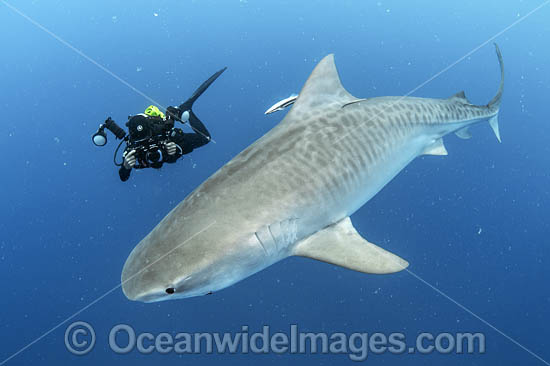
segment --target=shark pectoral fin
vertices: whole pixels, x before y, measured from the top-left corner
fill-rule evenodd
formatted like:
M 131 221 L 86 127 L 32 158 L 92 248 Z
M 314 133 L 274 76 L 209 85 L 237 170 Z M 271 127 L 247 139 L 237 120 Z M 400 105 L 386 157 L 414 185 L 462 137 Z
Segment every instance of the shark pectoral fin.
M 440 139 L 435 140 L 435 142 L 427 147 L 422 154 L 425 155 L 448 155 L 448 153 L 444 145 L 442 138 L 438 138 Z
M 462 139 L 470 139 L 472 136 L 470 132 L 468 127 L 465 127 L 455 132 L 456 136 L 457 136 Z
M 359 235 L 353 226 L 349 217 L 348 217 L 322 230 L 299 242 L 294 249 L 294 255 L 302 256 L 337 265 L 350 269 L 365 273 L 380 274 L 386 274 L 400 271 L 408 267 L 408 262 L 393 254 L 367 241 Z
M 501 142 L 500 132 L 499 131 L 498 119 L 498 115 L 499 114 L 495 115 L 489 119 L 489 123 L 499 142 Z

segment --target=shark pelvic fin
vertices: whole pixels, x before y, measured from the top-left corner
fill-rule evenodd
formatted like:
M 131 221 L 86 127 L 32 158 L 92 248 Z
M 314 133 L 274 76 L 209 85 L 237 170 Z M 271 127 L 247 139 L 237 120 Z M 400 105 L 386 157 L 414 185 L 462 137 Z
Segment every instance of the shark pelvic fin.
M 457 136 L 462 139 L 470 139 L 472 136 L 469 130 L 469 127 L 467 126 L 455 132 L 456 136 Z
M 500 131 L 499 133 L 498 115 L 495 115 L 489 119 L 489 123 L 499 142 L 501 142 Z
M 337 265 L 350 269 L 365 273 L 380 274 L 386 274 L 400 271 L 408 267 L 408 262 L 393 254 L 365 240 L 354 228 L 349 217 L 329 226 L 322 230 L 299 242 L 294 249 L 294 255 L 302 256 Z
M 430 145 L 424 150 L 423 155 L 434 155 L 443 156 L 448 155 L 448 153 L 444 145 L 442 137 L 434 141 L 434 143 Z

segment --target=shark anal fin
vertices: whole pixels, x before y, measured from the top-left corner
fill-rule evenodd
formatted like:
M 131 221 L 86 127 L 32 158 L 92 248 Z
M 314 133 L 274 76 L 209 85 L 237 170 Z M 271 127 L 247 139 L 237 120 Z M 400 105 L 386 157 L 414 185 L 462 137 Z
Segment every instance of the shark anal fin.
M 443 156 L 448 155 L 448 153 L 444 145 L 442 137 L 434 141 L 435 142 L 427 147 L 423 152 L 423 155 L 439 155 Z
M 302 256 L 333 264 L 364 273 L 381 274 L 385 274 L 397 272 L 407 268 L 408 262 L 393 254 L 365 240 L 354 228 L 349 217 L 348 217 L 322 230 L 299 242 L 294 249 L 294 255 Z

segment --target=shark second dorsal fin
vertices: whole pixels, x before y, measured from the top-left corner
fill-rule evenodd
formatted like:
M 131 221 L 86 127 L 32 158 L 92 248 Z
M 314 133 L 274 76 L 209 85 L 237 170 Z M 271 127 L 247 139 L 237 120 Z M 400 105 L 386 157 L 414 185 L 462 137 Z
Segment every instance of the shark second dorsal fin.
M 334 61 L 334 55 L 330 54 L 321 60 L 312 72 L 297 98 L 288 116 L 292 118 L 293 116 L 298 118 L 309 110 L 332 103 L 337 102 L 340 106 L 358 99 L 345 90 L 341 83 Z
M 454 100 L 459 101 L 463 103 L 472 104 L 466 97 L 466 93 L 464 93 L 464 90 L 462 90 L 455 94 L 450 96 L 449 99 L 450 100 Z
M 470 103 L 467 98 L 464 91 L 461 91 L 457 93 L 448 98 L 450 100 L 456 99 L 462 101 L 462 102 L 470 104 Z
M 329 226 L 305 239 L 299 242 L 294 249 L 294 255 L 302 256 L 337 265 L 360 272 L 376 274 L 385 274 L 397 272 L 407 268 L 408 262 L 393 254 L 365 240 L 354 228 L 349 217 Z
M 464 91 L 461 91 L 451 96 L 450 99 L 455 98 L 466 99 L 466 96 Z

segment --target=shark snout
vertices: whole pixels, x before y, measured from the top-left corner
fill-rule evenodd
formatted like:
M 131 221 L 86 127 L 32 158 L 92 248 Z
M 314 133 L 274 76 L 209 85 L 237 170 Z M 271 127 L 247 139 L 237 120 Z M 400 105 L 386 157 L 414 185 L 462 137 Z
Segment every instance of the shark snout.
M 256 238 L 247 225 L 231 222 L 221 224 L 208 230 L 197 231 L 189 229 L 192 225 L 182 225 L 166 220 L 172 225 L 163 230 L 157 228 L 134 248 L 127 259 L 122 270 L 121 283 L 124 294 L 131 301 L 152 302 L 186 298 L 207 295 L 229 286 L 265 267 L 266 263 L 265 254 L 259 245 L 252 241 Z

